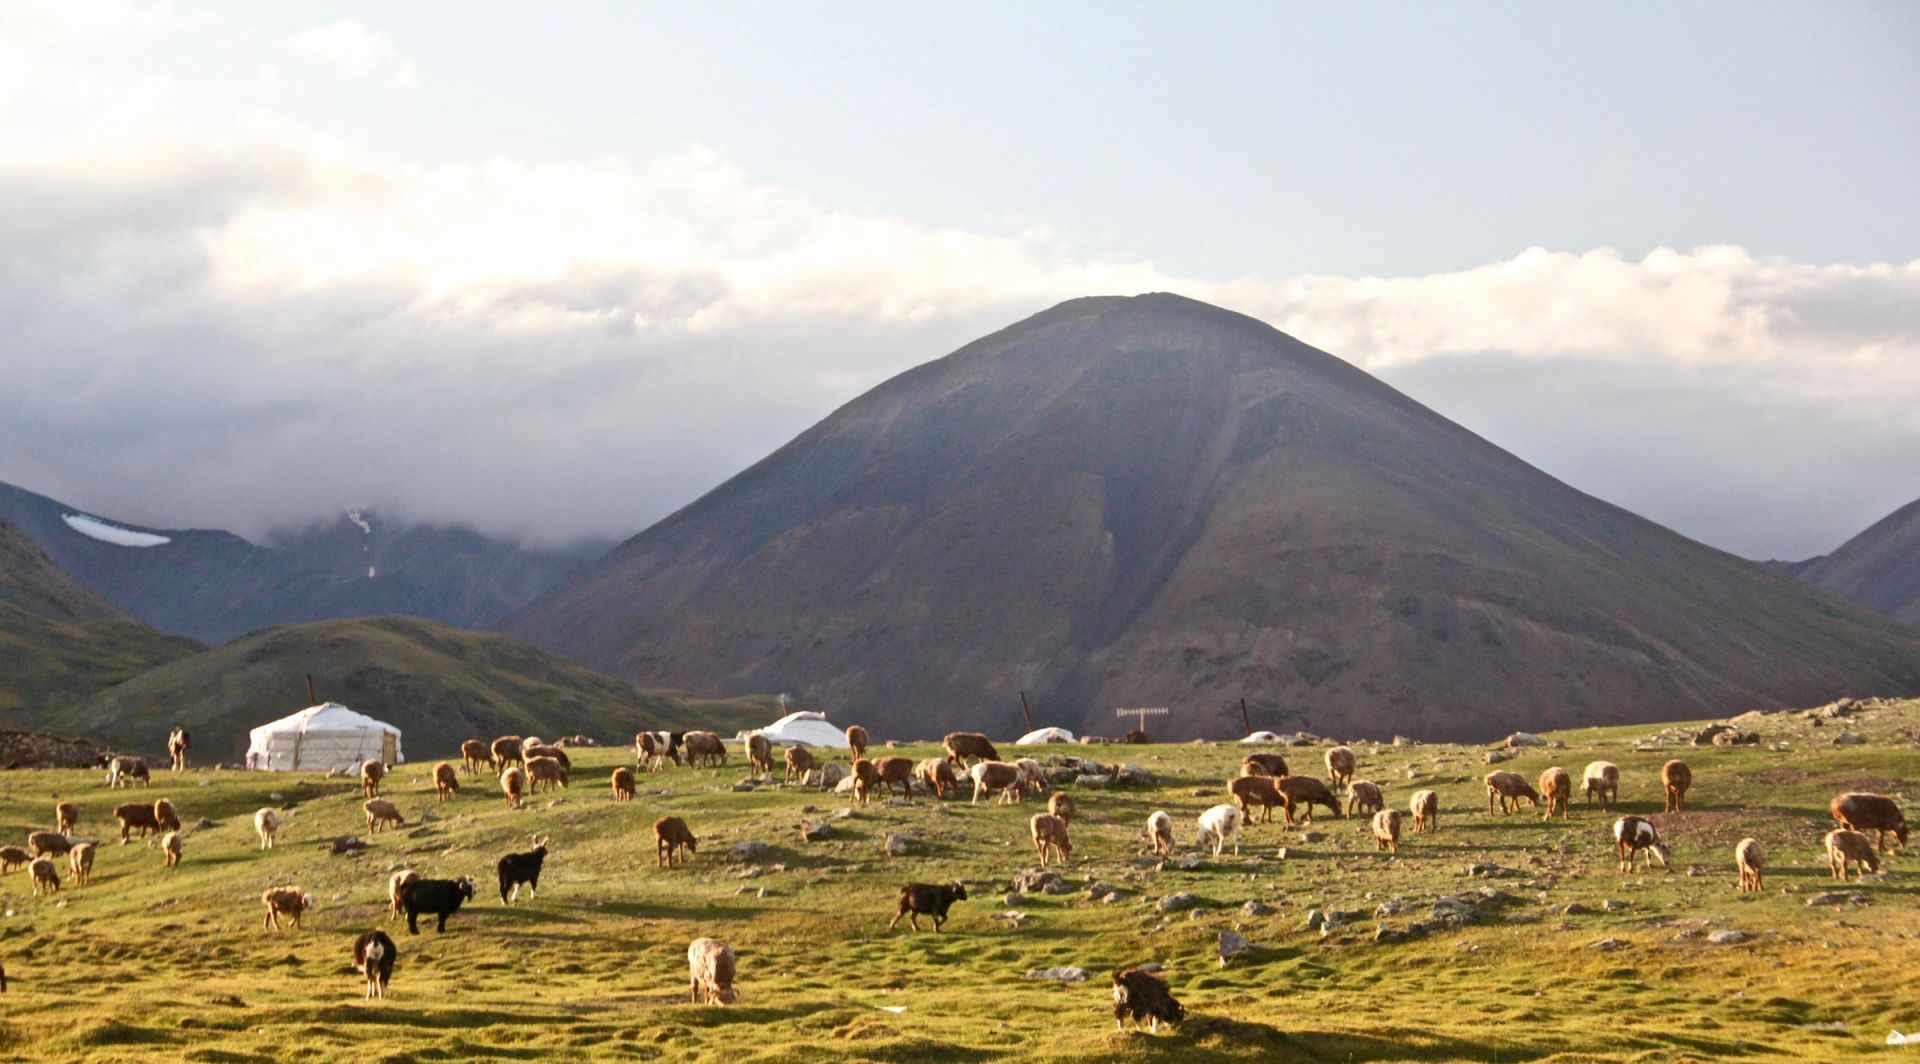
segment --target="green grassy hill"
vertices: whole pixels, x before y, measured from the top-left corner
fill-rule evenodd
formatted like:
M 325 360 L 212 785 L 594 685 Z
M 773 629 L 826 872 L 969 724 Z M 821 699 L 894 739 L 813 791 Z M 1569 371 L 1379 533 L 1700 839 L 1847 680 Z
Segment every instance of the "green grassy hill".
M 638 801 L 614 805 L 603 782 L 627 750 L 581 750 L 575 787 L 508 811 L 484 778 L 444 806 L 433 799 L 425 763 L 402 766 L 388 785 L 410 823 L 354 856 L 331 856 L 325 841 L 364 830 L 353 786 L 323 777 L 216 772 L 161 777 L 144 797 L 170 796 L 189 825 L 184 865 L 168 872 L 150 847 L 104 845 L 92 884 L 34 900 L 23 873 L 1 877 L 0 954 L 12 983 L 0 1023 L 0 1059 L 249 1061 L 448 1060 L 957 1061 L 1014 1060 L 1827 1060 L 1863 1054 L 1920 1023 L 1912 988 L 1916 893 L 1911 856 L 1892 856 L 1887 876 L 1849 884 L 1860 904 L 1808 905 L 1834 885 L 1816 856 L 1831 794 L 1860 787 L 1915 797 L 1920 701 L 1823 724 L 1781 713 L 1743 724 L 1783 747 L 1693 748 L 1649 725 L 1568 732 L 1502 766 L 1529 775 L 1602 757 L 1622 766 L 1624 811 L 1655 813 L 1659 764 L 1679 755 L 1697 777 L 1686 813 L 1656 816 L 1675 848 L 1674 872 L 1618 873 L 1607 832 L 1613 815 L 1576 807 L 1569 821 L 1487 814 L 1479 747 L 1359 745 L 1360 775 L 1382 784 L 1395 808 L 1426 786 L 1442 794 L 1440 832 L 1406 838 L 1397 857 L 1377 852 L 1358 818 L 1249 828 L 1242 851 L 1184 870 L 1138 862 L 1140 824 L 1155 807 L 1176 815 L 1182 855 L 1192 855 L 1192 818 L 1219 797 L 1243 750 L 1234 744 L 1035 749 L 1138 763 L 1157 776 L 1152 787 L 1068 788 L 1080 803 L 1066 893 L 1002 905 L 1009 875 L 1034 863 L 1025 821 L 1038 807 L 927 801 L 850 810 L 823 842 L 800 841 L 802 815 L 831 816 L 847 799 L 789 787 L 735 792 L 742 767 L 644 775 Z M 91 772 L 37 771 L 0 774 L 0 838 L 50 824 L 56 799 L 80 801 L 83 833 L 103 834 L 113 794 Z M 478 879 L 482 894 L 440 937 L 384 923 L 386 877 L 401 867 Z M 1191 1019 L 1171 1035 L 1114 1034 L 1106 970 L 1143 961 L 1160 962 Z M 742 1002 L 729 1008 L 688 1005 L 684 948 L 700 934 L 725 938 L 740 952 Z M 885 930 L 901 882 L 952 879 L 970 886 L 945 934 Z M 537 831 L 555 836 L 538 900 L 506 909 L 492 892 L 492 863 Z M 403 951 L 390 999 L 367 1004 L 348 958 L 354 934 L 389 926 Z M 1376 933 L 1432 919 L 1436 897 L 1498 891 L 1473 923 L 1403 942 L 1375 943 Z M 667 813 L 686 817 L 702 841 L 690 868 L 656 870 L 649 823 Z M 320 900 L 301 931 L 262 932 L 261 890 L 298 883 Z M 1772 856 L 1765 894 L 1737 895 L 1731 848 L 1745 834 L 1761 838 Z M 249 817 L 268 803 L 287 810 L 279 848 L 256 849 Z M 1242 933 L 1254 947 L 1223 970 L 1214 952 L 1222 930 Z M 1093 972 L 1085 984 L 1026 979 L 1024 973 L 1073 964 Z M 1317 773 L 1322 747 L 1288 751 L 1298 771 Z M 1347 915 L 1332 932 L 1305 929 L 1312 910 Z M 751 840 L 769 847 L 752 860 L 729 863 L 728 847 Z M 907 857 L 887 857 L 881 842 L 889 832 L 909 835 Z M 1159 898 L 1190 892 L 1195 908 L 1163 913 Z M 1085 886 L 1117 886 L 1116 902 L 1095 902 Z M 1831 744 L 1843 728 L 1869 740 L 1859 747 Z M 1723 929 L 1746 934 L 1739 944 L 1712 944 Z

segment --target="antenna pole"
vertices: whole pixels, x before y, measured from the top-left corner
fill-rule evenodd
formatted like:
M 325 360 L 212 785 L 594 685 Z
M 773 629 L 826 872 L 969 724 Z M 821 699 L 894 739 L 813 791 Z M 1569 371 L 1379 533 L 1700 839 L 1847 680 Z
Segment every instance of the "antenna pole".
M 309 696 L 309 705 L 316 705 L 320 704 L 316 694 L 314 682 L 311 673 L 306 674 L 306 683 Z
M 1027 726 L 1029 732 L 1035 730 L 1027 700 L 1023 690 L 1020 695 L 1022 710 Z
M 1251 737 L 1253 730 L 1251 726 L 1250 717 L 1246 701 L 1243 696 L 1240 700 L 1240 707 L 1242 711 L 1246 735 Z

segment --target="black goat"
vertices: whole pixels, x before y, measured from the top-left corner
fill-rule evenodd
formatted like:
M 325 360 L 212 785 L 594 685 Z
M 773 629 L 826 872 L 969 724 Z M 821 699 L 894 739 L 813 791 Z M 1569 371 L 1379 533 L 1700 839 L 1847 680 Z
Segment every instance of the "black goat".
M 388 935 L 378 929 L 361 934 L 355 942 L 353 951 L 354 967 L 366 976 L 366 998 L 371 999 L 376 997 L 384 998 L 397 955 L 397 947 Z
M 1174 1024 L 1184 1021 L 1184 1009 L 1174 998 L 1163 980 L 1136 967 L 1123 970 L 1115 970 L 1112 976 L 1113 984 L 1114 1013 L 1117 1030 L 1124 1030 L 1123 1018 L 1130 1015 L 1136 1027 L 1143 1015 L 1149 1018 L 1151 1031 L 1156 1032 L 1160 1022 Z
M 948 884 L 932 884 L 910 883 L 903 887 L 899 897 L 896 915 L 889 924 L 889 931 L 894 928 L 901 917 L 907 916 L 914 930 L 919 930 L 917 915 L 932 915 L 936 932 L 940 931 L 947 918 L 950 907 L 953 902 L 967 900 L 968 896 L 962 884 L 955 882 Z
M 537 887 L 544 859 L 549 851 L 550 836 L 533 835 L 534 848 L 531 852 L 507 854 L 498 861 L 497 868 L 500 896 L 503 904 L 511 904 L 517 897 L 519 885 L 523 883 L 529 886 L 529 899 L 537 897 Z
M 474 899 L 475 885 L 471 877 L 462 877 L 457 880 L 433 879 L 420 879 L 401 887 L 401 901 L 407 915 L 410 934 L 418 934 L 417 918 L 420 913 L 434 914 L 438 916 L 436 933 L 444 932 L 446 918 L 459 910 L 463 901 Z

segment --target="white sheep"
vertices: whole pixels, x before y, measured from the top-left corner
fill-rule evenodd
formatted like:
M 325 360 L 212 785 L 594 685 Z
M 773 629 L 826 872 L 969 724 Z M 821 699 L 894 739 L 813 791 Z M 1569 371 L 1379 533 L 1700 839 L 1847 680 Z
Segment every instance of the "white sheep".
M 1244 815 L 1239 808 L 1230 804 L 1220 804 L 1209 808 L 1197 818 L 1199 829 L 1195 843 L 1196 848 L 1204 848 L 1211 843 L 1213 853 L 1216 857 L 1220 856 L 1227 842 L 1231 839 L 1236 856 L 1240 853 L 1239 833 Z
M 733 984 L 737 969 L 737 961 L 733 950 L 725 943 L 713 938 L 705 937 L 692 941 L 687 952 L 691 978 L 690 999 L 695 1004 L 704 1002 L 711 1004 L 730 1004 L 738 1000 L 738 993 Z
M 254 825 L 259 841 L 259 849 L 273 848 L 280 824 L 278 813 L 273 808 L 260 808 L 254 816 Z

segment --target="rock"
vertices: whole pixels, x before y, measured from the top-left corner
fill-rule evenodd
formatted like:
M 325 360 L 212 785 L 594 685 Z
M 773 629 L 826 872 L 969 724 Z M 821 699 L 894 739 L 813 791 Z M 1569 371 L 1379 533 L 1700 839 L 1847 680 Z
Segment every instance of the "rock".
M 1189 854 L 1176 857 L 1173 862 L 1175 866 L 1181 870 L 1190 871 L 1206 868 L 1206 859 L 1203 855 Z
M 1536 747 L 1543 747 L 1547 745 L 1546 740 L 1534 733 L 1520 731 L 1512 734 L 1505 740 L 1508 748 Z
M 730 863 L 737 863 L 755 859 L 765 854 L 769 848 L 762 842 L 749 840 L 734 843 L 729 849 L 725 859 Z
M 1138 786 L 1151 786 L 1154 782 L 1154 778 L 1150 772 L 1143 767 L 1133 763 L 1123 763 L 1115 772 L 1115 781 L 1123 785 Z
M 1627 948 L 1629 944 L 1613 938 L 1606 938 L 1590 944 L 1587 948 L 1605 952 L 1615 951 Z
M 1714 736 L 1712 743 L 1718 746 L 1757 745 L 1761 742 L 1759 732 L 1749 730 L 1730 729 Z
M 1392 739 L 1392 745 L 1398 747 L 1417 745 L 1417 742 L 1405 736 L 1396 734 Z
M 1056 785 L 1072 783 L 1078 778 L 1079 773 L 1075 768 L 1064 766 L 1055 766 L 1045 770 L 1045 775 L 1049 782 Z
M 1038 869 L 1025 869 L 1015 874 L 1012 878 L 1009 889 L 1013 891 L 1025 894 L 1047 893 L 1052 894 L 1063 893 L 1068 889 L 1056 872 Z
M 1009 911 L 989 914 L 989 921 L 1002 922 L 1016 929 L 1022 927 L 1029 917 L 1027 913 L 1018 911 Z
M 1189 892 L 1178 892 L 1164 896 L 1157 901 L 1157 906 L 1161 911 L 1168 912 L 1179 911 L 1193 907 L 1196 903 L 1196 898 Z
M 1269 906 L 1257 900 L 1249 900 L 1243 904 L 1240 910 L 1243 916 L 1254 917 L 1270 915 L 1274 910 Z
M 1731 725 L 1718 723 L 1706 726 L 1695 732 L 1690 739 L 1693 746 L 1705 746 L 1713 744 L 1716 737 L 1722 734 L 1737 731 Z
M 1087 887 L 1087 892 L 1090 900 L 1101 901 L 1116 897 L 1119 893 L 1119 889 L 1109 884 L 1095 882 Z
M 90 741 L 45 733 L 13 730 L 0 730 L 0 764 L 23 768 L 56 768 L 89 769 L 95 768 L 105 751 Z
M 882 839 L 882 848 L 887 855 L 893 857 L 905 856 L 908 852 L 908 842 L 906 836 L 896 833 L 889 833 Z
M 1221 930 L 1219 934 L 1217 953 L 1221 966 L 1225 967 L 1232 958 L 1246 951 L 1250 946 L 1244 937 L 1237 933 L 1229 930 Z
M 1494 764 L 1510 760 L 1517 756 L 1511 749 L 1490 749 L 1484 752 L 1484 759 L 1486 764 Z
M 1296 856 L 1296 851 L 1288 847 L 1280 847 L 1276 852 L 1276 858 L 1283 861 L 1288 860 Z
M 1870 900 L 1868 895 L 1864 891 L 1848 890 L 1833 892 L 1824 892 L 1807 899 L 1805 904 L 1809 906 L 1827 906 L 1841 904 L 1867 904 Z
M 836 763 L 829 763 L 819 768 L 822 788 L 832 788 L 837 787 L 841 780 L 847 778 L 847 769 Z
M 1157 856 L 1148 854 L 1136 856 L 1129 861 L 1130 866 L 1137 869 L 1158 868 L 1162 863 L 1163 859 Z
M 1561 910 L 1564 915 L 1580 915 L 1591 914 L 1594 910 L 1589 907 L 1577 902 L 1566 904 Z
M 1078 775 L 1074 781 L 1076 786 L 1089 789 L 1105 789 L 1112 781 L 1112 777 L 1104 775 L 1089 775 Z
M 1314 844 L 1325 841 L 1326 837 L 1325 833 L 1317 831 L 1307 831 L 1302 834 L 1301 838 L 1304 843 L 1310 844 Z
M 829 814 L 829 818 L 833 820 L 842 820 L 850 818 L 855 815 L 855 810 L 851 807 L 838 807 Z
M 1308 931 L 1317 931 L 1322 929 L 1326 922 L 1325 914 L 1320 909 L 1313 909 L 1308 912 L 1307 917 L 1302 929 Z
M 1865 744 L 1867 740 L 1849 731 L 1844 731 L 1833 737 L 1832 744 L 1838 746 L 1852 746 Z
M 831 836 L 832 832 L 830 824 L 824 820 L 816 820 L 803 818 L 800 823 L 800 830 L 803 840 L 811 842 L 823 841 Z
M 214 822 L 205 817 L 199 817 L 189 830 L 195 832 L 208 829 L 214 826 Z
M 1710 870 L 1707 866 L 1700 864 L 1694 863 L 1689 865 L 1685 873 L 1688 877 L 1697 877 L 1710 874 Z
M 837 794 L 850 794 L 854 791 L 856 780 L 849 775 L 838 780 L 832 787 L 833 792 Z
M 750 792 L 756 790 L 760 783 L 756 780 L 750 778 L 739 781 L 733 784 L 731 789 L 735 792 Z
M 1376 928 L 1376 932 L 1372 938 L 1372 943 L 1377 945 L 1398 943 L 1406 940 L 1407 936 L 1405 932 L 1389 928 L 1386 924 L 1381 924 Z
M 1707 936 L 1707 941 L 1714 945 L 1728 945 L 1737 944 L 1748 941 L 1751 936 L 1742 930 L 1726 929 L 1713 932 Z
M 1090 973 L 1087 969 L 1075 966 L 1065 966 L 1039 970 L 1031 970 L 1025 973 L 1025 978 L 1035 980 L 1045 980 L 1075 983 L 1082 982 L 1089 978 Z
M 1003 905 L 1009 908 L 1014 908 L 1028 903 L 1028 898 L 1023 894 L 1017 891 L 1010 891 L 1003 899 Z
M 1603 907 L 1607 912 L 1614 913 L 1625 911 L 1629 907 L 1626 902 L 1613 899 L 1608 899 L 1603 902 Z
M 356 852 L 364 848 L 365 844 L 360 838 L 353 836 L 342 836 L 334 839 L 330 845 L 330 853 L 336 855 Z
M 1508 870 L 1491 861 L 1480 861 L 1467 866 L 1465 874 L 1471 877 L 1480 878 L 1491 878 L 1508 874 Z
M 1192 797 L 1208 797 L 1213 795 L 1217 792 L 1211 789 L 1202 787 L 1193 789 L 1190 793 Z

